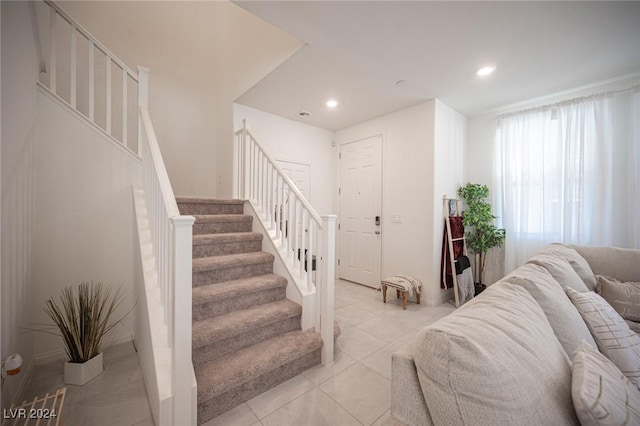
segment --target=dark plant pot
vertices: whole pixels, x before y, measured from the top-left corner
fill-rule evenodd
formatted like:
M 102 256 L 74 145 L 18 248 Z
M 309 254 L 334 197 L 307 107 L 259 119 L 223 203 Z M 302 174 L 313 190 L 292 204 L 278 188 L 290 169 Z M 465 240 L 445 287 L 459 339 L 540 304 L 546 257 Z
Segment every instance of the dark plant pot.
M 484 284 L 475 283 L 475 296 L 477 296 L 481 293 L 486 289 L 486 285 Z

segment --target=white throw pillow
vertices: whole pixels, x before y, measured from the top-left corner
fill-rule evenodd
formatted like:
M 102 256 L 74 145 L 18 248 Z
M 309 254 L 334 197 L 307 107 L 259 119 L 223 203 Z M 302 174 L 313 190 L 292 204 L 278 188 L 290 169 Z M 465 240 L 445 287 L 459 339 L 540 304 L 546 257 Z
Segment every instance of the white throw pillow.
M 414 356 L 418 376 L 432 420 L 437 425 L 537 425 L 541 424 L 566 425 L 578 424 L 571 397 L 571 360 L 558 341 L 540 306 L 523 287 L 500 281 L 489 287 L 481 297 L 474 298 L 457 311 L 421 330 L 416 337 Z
M 569 356 L 572 357 L 577 346 L 584 340 L 595 346 L 596 344 L 592 337 L 590 332 L 580 314 L 565 293 L 563 289 L 543 266 L 532 264 L 524 264 L 502 280 L 524 287 L 538 303 L 543 310 L 556 336 Z
M 622 372 L 636 387 L 640 390 L 640 336 L 633 332 L 619 314 L 600 296 L 593 292 L 581 293 L 567 287 L 566 292 L 582 316 L 597 344 L 600 351 L 616 365 Z
M 545 268 L 563 288 L 567 286 L 577 291 L 582 292 L 590 291 L 583 281 L 578 275 L 569 263 L 569 262 L 562 258 L 552 254 L 539 253 L 527 261 L 527 263 L 537 264 Z
M 618 367 L 590 345 L 584 342 L 576 351 L 573 361 L 572 370 L 572 395 L 575 411 L 580 421 L 583 426 L 610 425 L 640 425 L 640 392 L 622 373 Z

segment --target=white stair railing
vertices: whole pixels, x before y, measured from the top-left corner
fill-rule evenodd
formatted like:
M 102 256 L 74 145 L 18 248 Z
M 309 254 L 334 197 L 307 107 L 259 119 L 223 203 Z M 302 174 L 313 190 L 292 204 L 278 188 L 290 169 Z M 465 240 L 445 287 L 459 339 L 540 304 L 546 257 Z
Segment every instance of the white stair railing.
M 48 31 L 46 79 L 38 84 L 70 107 L 83 119 L 100 129 L 106 137 L 141 159 L 141 172 L 144 206 L 139 209 L 145 211 L 153 260 L 150 269 L 143 268 L 144 285 L 155 286 L 160 295 L 159 306 L 147 306 L 153 301 L 145 300 L 149 318 L 146 322 L 156 327 L 161 322 L 162 338 L 155 339 L 154 330 L 146 330 L 151 335 L 135 336 L 142 341 L 151 341 L 156 372 L 168 377 L 167 381 L 154 376 L 155 382 L 164 387 L 169 382 L 170 390 L 163 388 L 163 394 L 169 394 L 170 406 L 163 405 L 154 416 L 159 425 L 195 425 L 197 399 L 194 393 L 195 378 L 191 355 L 192 339 L 192 229 L 195 217 L 180 215 L 148 112 L 148 70 L 140 67 L 137 73 L 129 68 L 77 22 L 51 0 L 36 4 L 40 12 L 48 14 Z M 78 62 L 80 46 L 87 46 L 86 62 Z M 96 99 L 96 87 L 104 94 L 104 104 Z M 99 72 L 96 66 L 100 56 L 105 57 Z M 162 401 L 155 401 L 151 407 L 162 405 Z M 59 56 L 65 56 L 66 63 L 59 62 Z M 114 69 L 122 76 L 118 79 L 114 77 Z M 104 87 L 97 85 L 97 74 Z M 62 25 L 66 25 L 68 30 L 59 31 Z M 79 74 L 86 75 L 86 81 L 79 78 Z M 59 49 L 66 51 L 60 55 Z
M 271 237 L 280 255 L 301 293 L 316 297 L 313 306 L 314 326 L 320 333 L 324 342 L 322 352 L 322 363 L 327 365 L 333 362 L 334 323 L 335 247 L 336 215 L 320 216 L 302 194 L 292 181 L 262 147 L 248 129 L 244 120 L 243 128 L 235 133 L 234 158 L 233 194 L 236 198 L 248 200 L 253 206 Z
M 49 0 L 35 4 L 39 9 L 46 4 L 48 16 L 45 22 L 39 22 L 45 31 L 37 31 L 38 36 L 42 35 L 47 38 L 47 43 L 42 43 L 48 49 L 43 54 L 46 64 L 46 78 L 42 78 L 41 85 L 106 134 L 111 139 L 133 153 L 137 153 L 136 141 L 137 129 L 138 75 L 55 3 Z M 96 88 L 99 81 L 100 97 L 96 96 Z M 35 44 L 40 45 L 40 40 Z

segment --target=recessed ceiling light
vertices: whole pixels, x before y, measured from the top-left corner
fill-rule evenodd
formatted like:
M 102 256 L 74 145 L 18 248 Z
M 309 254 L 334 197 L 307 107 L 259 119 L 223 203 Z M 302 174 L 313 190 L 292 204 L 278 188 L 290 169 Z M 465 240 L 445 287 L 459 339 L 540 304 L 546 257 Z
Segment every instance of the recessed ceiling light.
M 338 103 L 336 100 L 332 99 L 331 99 L 326 102 L 326 106 L 330 108 L 334 108 L 337 107 Z
M 405 84 L 407 82 L 404 80 L 399 80 L 395 83 L 397 86 L 401 86 Z
M 306 117 L 311 116 L 311 113 L 310 113 L 306 111 L 301 111 L 297 114 L 302 117 Z
M 492 65 L 488 66 L 486 66 L 479 69 L 476 73 L 479 76 L 485 76 L 489 75 L 495 71 L 496 67 Z

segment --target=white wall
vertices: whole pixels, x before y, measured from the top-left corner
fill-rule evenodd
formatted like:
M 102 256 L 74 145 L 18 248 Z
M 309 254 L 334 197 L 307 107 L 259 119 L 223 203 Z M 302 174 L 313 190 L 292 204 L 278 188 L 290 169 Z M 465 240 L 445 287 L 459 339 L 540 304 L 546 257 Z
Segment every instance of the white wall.
M 1 308 L 2 326 L 1 331 L 2 351 L 0 355 L 3 360 L 11 353 L 19 352 L 23 359 L 23 373 L 7 378 L 2 389 L 2 408 L 8 407 L 19 392 L 20 388 L 27 377 L 34 354 L 33 335 L 25 332 L 30 325 L 33 302 L 33 264 L 32 253 L 33 247 L 34 183 L 33 179 L 37 105 L 35 83 L 39 77 L 28 6 L 27 2 L 1 2 L 1 116 L 1 219 Z
M 433 188 L 433 145 L 435 102 L 431 101 L 335 132 L 337 146 L 375 135 L 382 135 L 383 140 L 382 155 L 382 258 L 381 273 L 383 277 L 395 274 L 404 274 L 413 276 L 423 281 L 423 300 L 427 303 L 437 304 L 440 300 L 439 287 L 433 280 L 433 269 L 431 263 L 433 256 L 433 205 L 434 201 Z M 402 223 L 391 223 L 391 215 L 402 215 Z M 340 182 L 338 165 L 336 177 L 336 185 Z M 339 165 L 337 155 L 337 148 L 334 162 Z M 340 206 L 335 195 L 336 210 Z
M 29 304 L 34 307 L 32 323 L 51 323 L 42 308 L 48 298 L 58 298 L 62 287 L 75 286 L 84 281 L 91 281 L 123 286 L 127 296 L 113 319 L 119 318 L 135 304 L 136 268 L 136 240 L 132 191 L 132 185 L 140 181 L 140 161 L 119 145 L 106 139 L 91 125 L 78 119 L 76 114 L 39 88 L 37 97 L 38 113 L 35 155 L 35 199 L 33 261 L 34 265 L 34 294 Z M 36 357 L 43 362 L 60 356 L 63 345 L 59 337 L 38 333 L 38 338 L 34 340 Z M 133 314 L 129 314 L 109 335 L 109 344 L 131 340 L 133 333 Z
M 227 1 L 203 2 L 59 2 L 61 6 L 134 70 L 139 65 L 150 68 L 150 113 L 174 191 L 178 196 L 231 197 L 231 167 L 233 132 L 233 101 L 302 46 L 301 42 L 283 31 L 263 21 L 241 8 Z
M 590 85 L 571 89 L 555 94 L 538 98 L 499 108 L 477 116 L 470 118 L 468 124 L 467 167 L 466 174 L 469 181 L 476 183 L 487 184 L 493 196 L 493 170 L 494 140 L 496 128 L 496 117 L 501 114 L 532 108 L 605 91 L 624 89 L 636 84 L 640 84 L 640 76 L 636 75 L 607 81 L 594 83 Z M 502 249 L 496 248 L 488 252 L 484 282 L 491 284 L 504 276 L 504 254 Z
M 433 272 L 432 279 L 440 284 L 441 268 L 442 236 L 444 231 L 444 218 L 442 198 L 445 194 L 448 198 L 456 198 L 458 188 L 464 184 L 465 164 L 466 157 L 465 152 L 467 125 L 467 118 L 440 101 L 435 99 L 435 130 L 433 176 L 434 195 L 433 214 L 433 254 L 432 260 Z M 453 289 L 439 292 L 441 302 L 448 300 L 453 297 Z
M 253 134 L 271 157 L 276 160 L 285 160 L 310 164 L 310 196 L 312 205 L 321 214 L 337 213 L 337 208 L 333 208 L 333 191 L 335 186 L 333 180 L 333 148 L 334 133 L 330 131 L 281 117 L 239 104 L 234 104 L 234 130 L 242 128 L 242 120 L 246 118 L 248 127 Z

